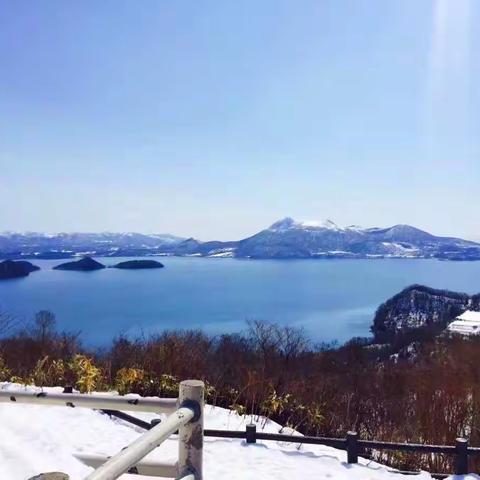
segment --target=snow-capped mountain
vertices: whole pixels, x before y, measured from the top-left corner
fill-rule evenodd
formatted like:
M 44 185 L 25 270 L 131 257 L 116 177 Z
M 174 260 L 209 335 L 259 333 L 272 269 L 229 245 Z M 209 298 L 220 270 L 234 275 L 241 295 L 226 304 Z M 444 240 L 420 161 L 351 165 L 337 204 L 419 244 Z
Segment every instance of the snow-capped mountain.
M 247 238 L 237 241 L 213 241 L 203 242 L 193 238 L 186 239 L 169 235 L 148 235 L 136 233 L 63 233 L 54 235 L 34 233 L 8 233 L 0 234 L 0 258 L 61 258 L 88 253 L 93 255 L 112 256 L 168 255 L 187 256 L 253 258 L 434 258 L 456 260 L 480 260 L 480 244 L 456 238 L 435 236 L 417 228 L 407 225 L 397 225 L 387 228 L 363 228 L 355 225 L 344 227 L 336 225 L 333 221 L 297 221 L 288 217 L 274 223 L 269 227 Z
M 387 228 L 363 228 L 355 225 L 342 227 L 329 220 L 321 222 L 311 221 L 297 221 L 288 217 L 274 223 L 269 227 L 252 236 L 236 242 L 201 242 L 194 239 L 190 239 L 180 244 L 175 251 L 180 254 L 203 256 L 227 256 L 241 258 L 407 258 L 436 258 L 462 260 L 473 260 L 480 259 L 480 244 L 455 238 L 438 237 L 416 228 L 406 225 L 397 225 Z

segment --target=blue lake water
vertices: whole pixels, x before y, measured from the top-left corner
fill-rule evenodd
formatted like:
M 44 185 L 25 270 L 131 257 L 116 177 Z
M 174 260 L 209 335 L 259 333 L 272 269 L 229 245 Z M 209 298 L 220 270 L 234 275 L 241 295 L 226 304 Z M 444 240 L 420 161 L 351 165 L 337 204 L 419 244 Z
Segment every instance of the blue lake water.
M 48 260 L 34 262 L 43 270 L 32 273 L 28 278 L 0 282 L 0 311 L 6 311 L 26 320 L 33 318 L 35 312 L 42 309 L 50 310 L 56 314 L 60 328 L 71 331 L 81 331 L 83 340 L 92 344 L 104 344 L 119 332 L 134 335 L 178 328 L 201 328 L 210 333 L 236 332 L 245 329 L 247 319 L 257 319 L 304 327 L 314 341 L 344 341 L 354 336 L 366 336 L 375 311 L 379 304 L 409 284 L 418 283 L 470 293 L 480 292 L 480 262 L 445 262 L 430 260 L 247 260 L 161 257 L 166 268 L 157 270 L 127 270 L 107 269 L 88 273 L 82 272 L 54 271 L 51 267 L 63 262 Z M 104 264 L 113 264 L 124 259 L 98 258 Z

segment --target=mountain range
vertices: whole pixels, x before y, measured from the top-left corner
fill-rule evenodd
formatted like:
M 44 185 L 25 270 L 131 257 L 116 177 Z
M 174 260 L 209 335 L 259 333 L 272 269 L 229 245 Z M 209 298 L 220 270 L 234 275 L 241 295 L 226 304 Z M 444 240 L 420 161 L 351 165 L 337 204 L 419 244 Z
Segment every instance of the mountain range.
M 65 233 L 53 234 L 0 232 L 0 258 L 68 258 L 81 255 L 114 256 L 136 256 L 159 255 L 252 258 L 260 259 L 313 258 L 431 258 L 450 260 L 480 260 L 480 244 L 474 242 L 451 237 L 440 237 L 408 225 L 397 225 L 386 228 L 363 228 L 356 226 L 341 227 L 329 220 L 322 222 L 300 222 L 288 217 L 249 237 L 235 241 L 202 241 L 192 238 L 184 238 L 166 234 L 110 233 Z

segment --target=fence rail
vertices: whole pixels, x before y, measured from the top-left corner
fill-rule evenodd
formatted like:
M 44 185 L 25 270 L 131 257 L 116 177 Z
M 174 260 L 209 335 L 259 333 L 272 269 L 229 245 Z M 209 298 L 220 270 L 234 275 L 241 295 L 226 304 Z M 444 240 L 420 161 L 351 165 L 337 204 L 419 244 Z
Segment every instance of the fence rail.
M 89 408 L 110 411 L 118 409 L 160 413 L 169 413 L 167 419 L 155 425 L 149 425 L 148 431 L 118 453 L 109 458 L 96 455 L 76 455 L 86 464 L 97 468 L 84 480 L 114 480 L 128 472 L 175 478 L 183 480 L 202 480 L 203 429 L 204 383 L 196 380 L 188 380 L 180 383 L 179 399 L 136 398 L 108 395 L 93 395 L 66 393 L 0 392 L 0 402 Z M 174 464 L 163 462 L 142 461 L 145 456 L 156 448 L 178 430 L 178 462 Z M 134 417 L 123 413 L 125 419 Z
M 87 476 L 85 480 L 114 480 L 134 466 L 148 454 L 156 448 L 168 438 L 174 432 L 187 424 L 195 415 L 194 409 L 187 407 L 181 407 L 163 422 L 155 426 L 140 437 L 127 447 L 109 459 L 92 473 Z M 179 472 L 181 476 L 186 476 L 187 472 Z
M 173 413 L 177 407 L 177 399 L 167 398 L 147 398 L 97 394 L 95 395 L 66 393 L 32 392 L 14 392 L 2 391 L 0 394 L 0 402 L 8 403 L 12 402 L 36 404 L 37 405 L 52 405 L 72 407 L 80 407 L 96 409 L 103 409 L 136 411 L 160 413 Z
M 348 432 L 346 438 L 317 437 L 311 436 L 276 434 L 257 431 L 255 424 L 248 424 L 244 430 L 232 430 L 204 429 L 204 437 L 243 439 L 248 443 L 254 443 L 258 440 L 287 442 L 288 443 L 323 445 L 347 451 L 347 463 L 358 463 L 359 456 L 364 456 L 365 449 L 374 450 L 401 451 L 425 454 L 427 453 L 455 455 L 455 474 L 459 475 L 468 474 L 468 456 L 480 455 L 480 447 L 469 447 L 467 439 L 457 438 L 455 446 L 387 442 L 383 441 L 361 440 L 356 432 Z M 104 411 L 106 413 L 145 429 L 152 429 L 156 422 L 149 423 L 128 414 L 116 411 Z M 430 473 L 433 478 L 442 479 L 450 475 L 445 473 Z M 419 472 L 407 471 L 396 471 L 403 474 L 412 475 L 420 474 Z
M 171 478 L 175 478 L 178 472 L 178 466 L 177 462 L 168 463 L 149 460 L 141 460 L 131 467 L 129 469 L 127 473 L 130 473 L 147 476 L 153 476 Z M 78 460 L 86 465 L 97 469 L 108 461 L 112 457 L 96 454 L 82 453 L 73 454 Z
M 457 438 L 455 446 L 400 443 L 369 440 L 361 440 L 357 432 L 348 432 L 345 438 L 337 438 L 279 434 L 257 431 L 255 424 L 246 425 L 245 431 L 203 429 L 203 382 L 190 380 L 180 383 L 179 399 L 137 398 L 109 395 L 86 395 L 69 393 L 66 388 L 65 393 L 0 392 L 0 402 L 52 405 L 93 408 L 147 430 L 142 436 L 112 457 L 98 455 L 78 454 L 76 458 L 97 469 L 84 480 L 114 480 L 125 472 L 162 477 L 173 477 L 184 480 L 202 480 L 203 437 L 211 437 L 244 439 L 248 445 L 261 440 L 330 446 L 347 451 L 347 462 L 353 464 L 358 462 L 359 456 L 365 456 L 365 450 L 396 451 L 455 455 L 455 474 L 462 475 L 468 473 L 468 457 L 480 454 L 480 447 L 469 447 L 467 439 Z M 157 447 L 177 430 L 179 438 L 178 447 L 178 463 L 157 462 L 143 460 L 145 456 Z M 125 410 L 161 413 L 170 414 L 165 421 L 155 420 L 150 423 L 124 412 Z M 431 473 L 432 477 L 440 479 L 449 475 L 440 473 Z M 407 474 L 418 474 L 419 472 L 396 472 Z

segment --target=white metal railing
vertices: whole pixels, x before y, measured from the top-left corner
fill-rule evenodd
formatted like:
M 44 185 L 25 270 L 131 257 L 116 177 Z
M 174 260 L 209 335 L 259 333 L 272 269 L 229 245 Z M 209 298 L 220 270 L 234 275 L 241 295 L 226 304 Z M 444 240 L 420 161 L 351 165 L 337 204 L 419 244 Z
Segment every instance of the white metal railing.
M 19 392 L 0 392 L 0 402 L 13 402 L 44 405 L 56 405 L 116 410 L 132 410 L 162 413 L 170 413 L 166 420 L 158 424 L 115 455 L 109 458 L 96 455 L 87 455 L 79 454 L 75 456 L 88 465 L 97 468 L 84 480 L 115 480 L 123 474 L 133 469 L 140 474 L 165 477 L 173 477 L 184 480 L 202 480 L 204 383 L 196 380 L 188 380 L 180 383 L 179 399 L 133 398 L 110 395 L 66 394 Z M 178 463 L 142 461 L 145 456 L 156 448 L 178 429 Z
M 3 391 L 0 394 L 0 402 L 10 402 L 27 403 L 39 405 L 52 405 L 98 409 L 136 411 L 162 413 L 173 413 L 177 407 L 177 399 L 163 398 L 151 398 L 127 397 L 115 395 L 91 394 L 73 394 L 41 392 L 40 393 L 19 391 L 15 392 Z
M 130 474 L 133 472 L 139 475 L 158 477 L 162 477 L 173 478 L 177 477 L 178 471 L 178 465 L 177 461 L 171 463 L 148 460 L 143 459 L 135 464 L 135 466 L 129 469 Z M 80 452 L 73 455 L 84 464 L 97 469 L 111 458 L 105 455 L 93 454 Z
M 114 480 L 127 471 L 149 453 L 161 444 L 174 432 L 194 418 L 195 413 L 193 409 L 186 407 L 181 407 L 164 421 L 159 424 L 144 434 L 127 447 L 116 454 L 84 479 L 87 480 Z

